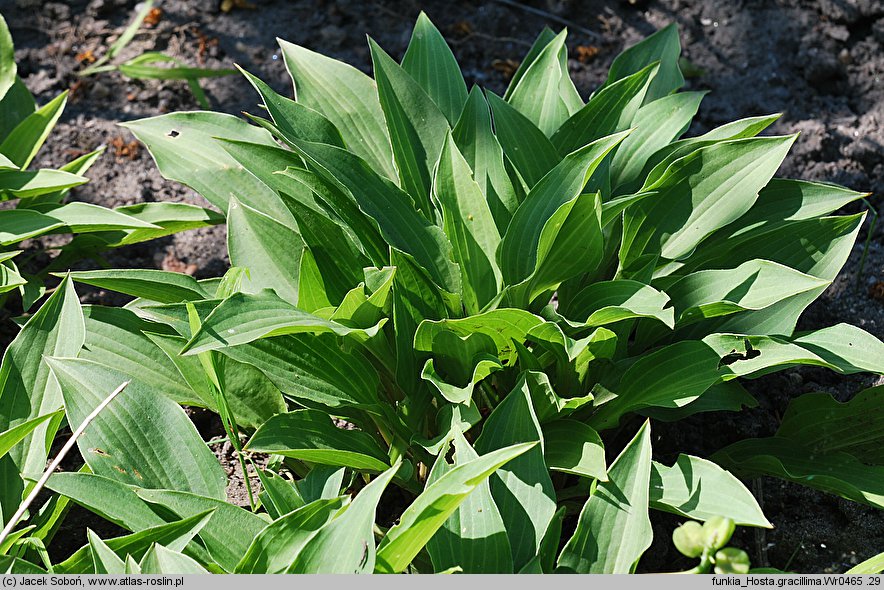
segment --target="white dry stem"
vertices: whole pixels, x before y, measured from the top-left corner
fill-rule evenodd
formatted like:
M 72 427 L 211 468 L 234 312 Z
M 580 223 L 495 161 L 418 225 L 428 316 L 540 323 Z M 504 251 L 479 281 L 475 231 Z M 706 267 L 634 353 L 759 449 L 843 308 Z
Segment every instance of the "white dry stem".
M 119 386 L 92 411 L 84 420 L 61 449 L 58 454 L 45 471 L 29 495 L 21 504 L 0 534 L 0 547 L 4 543 L 56 469 L 70 450 L 92 421 L 107 407 L 109 403 L 129 385 L 130 381 L 126 381 Z

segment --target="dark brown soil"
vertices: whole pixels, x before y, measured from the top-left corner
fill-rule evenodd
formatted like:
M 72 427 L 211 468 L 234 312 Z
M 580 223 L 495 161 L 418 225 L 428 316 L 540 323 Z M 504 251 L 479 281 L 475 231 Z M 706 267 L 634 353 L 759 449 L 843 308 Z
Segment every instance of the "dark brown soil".
M 771 132 L 802 134 L 780 172 L 782 176 L 835 182 L 874 193 L 871 203 L 879 208 L 884 187 L 884 4 L 879 0 L 619 0 L 525 0 L 533 7 L 572 24 L 568 43 L 572 56 L 585 55 L 570 64 L 578 88 L 585 96 L 602 80 L 613 57 L 623 48 L 673 20 L 680 25 L 685 57 L 694 67 L 689 89 L 711 89 L 690 132 L 697 133 L 740 117 L 781 111 L 783 115 Z M 290 86 L 274 41 L 277 36 L 342 59 L 368 72 L 371 66 L 364 35 L 371 35 L 393 55 L 402 55 L 417 13 L 424 9 L 450 41 L 470 84 L 474 82 L 499 92 L 506 87 L 509 60 L 519 60 L 544 24 L 559 30 L 562 24 L 503 2 L 352 0 L 306 2 L 253 0 L 254 8 L 221 13 L 218 0 L 160 1 L 161 21 L 138 35 L 123 58 L 151 49 L 163 50 L 191 64 L 219 67 L 238 63 L 286 93 Z M 98 57 L 132 17 L 136 3 L 130 0 L 82 0 L 60 3 L 25 0 L 0 0 L 0 8 L 12 28 L 21 75 L 42 103 L 64 89 L 75 88 L 65 115 L 38 163 L 57 165 L 102 143 L 111 147 L 89 174 L 91 183 L 74 191 L 75 198 L 110 206 L 146 201 L 206 202 L 182 185 L 162 180 L 145 150 L 128 146 L 132 138 L 116 122 L 198 107 L 182 82 L 132 81 L 110 73 L 79 81 L 77 55 L 92 50 Z M 787 567 L 800 572 L 844 571 L 855 563 L 884 550 L 884 519 L 881 512 L 791 484 L 767 478 L 751 483 L 776 529 L 767 532 L 741 531 L 734 542 L 748 550 L 755 566 Z M 679 450 L 705 456 L 737 438 L 772 435 L 789 400 L 806 391 L 824 390 L 844 399 L 877 381 L 868 375 L 845 378 L 812 368 L 775 375 L 750 384 L 761 406 L 745 414 L 708 416 L 671 427 L 654 427 L 658 458 L 669 462 Z M 843 321 L 858 325 L 880 338 L 884 337 L 884 304 L 870 295 L 884 280 L 884 222 L 876 227 L 862 274 L 859 263 L 870 226 L 868 220 L 843 274 L 802 319 L 799 329 L 815 329 Z M 215 276 L 227 269 L 224 226 L 183 234 L 116 253 L 112 264 L 191 270 L 199 277 Z M 233 113 L 255 109 L 256 98 L 241 78 L 207 80 L 203 85 L 217 110 Z M 667 570 L 684 566 L 668 541 L 677 519 L 655 514 L 656 543 L 641 565 L 643 570 Z M 89 300 L 108 301 L 106 293 L 92 292 Z

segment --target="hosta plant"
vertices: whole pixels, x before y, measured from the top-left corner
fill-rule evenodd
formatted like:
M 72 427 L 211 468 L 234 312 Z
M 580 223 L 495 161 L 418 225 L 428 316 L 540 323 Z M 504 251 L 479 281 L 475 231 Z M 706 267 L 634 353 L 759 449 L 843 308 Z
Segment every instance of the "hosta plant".
M 133 532 L 105 542 L 95 536 L 56 572 L 197 568 L 218 572 L 633 572 L 653 539 L 649 510 L 667 511 L 714 529 L 771 525 L 738 475 L 771 474 L 882 507 L 881 388 L 866 390 L 844 405 L 821 393 L 795 399 L 775 438 L 740 441 L 709 458 L 682 454 L 673 463 L 653 461 L 652 423 L 757 404 L 740 382 L 799 364 L 818 365 L 841 373 L 884 372 L 884 343 L 846 323 L 807 333 L 794 331 L 801 312 L 824 291 L 845 262 L 865 216 L 832 214 L 863 195 L 837 186 L 773 177 L 795 137 L 759 136 L 778 116 L 753 116 L 683 139 L 704 93 L 682 91 L 677 30 L 670 25 L 615 58 L 606 82 L 586 99 L 568 76 L 565 33 L 542 32 L 502 96 L 466 85 L 450 50 L 436 28 L 422 15 L 401 63 L 370 41 L 374 76 L 285 41 L 281 49 L 295 86 L 293 101 L 244 71 L 263 108 L 248 120 L 212 112 L 177 113 L 126 124 L 149 148 L 162 174 L 192 187 L 226 214 L 231 271 L 216 281 L 157 271 L 111 270 L 71 273 L 7 353 L 3 371 L 26 358 L 39 386 L 6 385 L 0 400 L 6 416 L 12 386 L 44 401 L 43 415 L 64 404 L 68 422 L 76 424 L 123 380 L 132 382 L 78 442 L 89 471 L 53 475 L 50 489 Z M 250 510 L 225 502 L 226 475 L 177 404 L 217 410 L 242 464 L 255 471 Z M 134 296 L 125 309 L 76 305 L 74 281 Z M 746 566 L 737 550 L 718 554 L 727 539 L 716 537 L 698 548 L 702 569 Z M 45 456 L 43 445 L 17 443 L 11 465 L 30 480 Z
M 57 169 L 29 169 L 63 112 L 67 97 L 67 91 L 37 109 L 34 99 L 17 74 L 12 38 L 5 20 L 0 15 L 0 201 L 17 201 L 15 207 L 0 210 L 0 298 L 17 289 L 21 290 L 25 311 L 44 294 L 44 281 L 51 270 L 64 268 L 80 258 L 97 255 L 100 250 L 127 245 L 171 234 L 177 231 L 218 223 L 222 219 L 213 211 L 184 204 L 168 203 L 150 203 L 110 209 L 83 202 L 65 202 L 70 189 L 88 182 L 83 175 L 102 154 L 103 148 L 82 155 Z M 61 251 L 48 267 L 36 268 L 28 260 L 41 252 L 32 250 L 26 254 L 18 246 L 25 240 L 56 234 L 81 234 L 69 242 L 55 244 Z M 21 272 L 16 263 L 34 272 Z

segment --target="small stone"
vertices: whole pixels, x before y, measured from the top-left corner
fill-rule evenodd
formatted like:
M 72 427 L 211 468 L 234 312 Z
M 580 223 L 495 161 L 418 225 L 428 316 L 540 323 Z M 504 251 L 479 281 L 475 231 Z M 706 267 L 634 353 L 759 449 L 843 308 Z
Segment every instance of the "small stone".
M 846 47 L 839 52 L 838 58 L 841 63 L 845 65 L 852 63 L 852 57 L 849 50 Z
M 106 98 L 110 95 L 110 91 L 105 85 L 100 82 L 96 82 L 92 84 L 91 91 L 91 96 L 93 99 L 100 100 Z

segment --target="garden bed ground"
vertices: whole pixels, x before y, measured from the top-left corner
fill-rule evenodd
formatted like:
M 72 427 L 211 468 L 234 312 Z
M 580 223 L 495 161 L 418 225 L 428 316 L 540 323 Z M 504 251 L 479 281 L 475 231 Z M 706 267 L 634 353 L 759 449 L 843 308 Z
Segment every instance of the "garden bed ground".
M 692 135 L 743 116 L 783 112 L 772 133 L 802 133 L 781 171 L 782 176 L 839 183 L 876 194 L 872 201 L 880 210 L 884 183 L 884 6 L 881 0 L 734 0 L 601 1 L 535 0 L 529 5 L 572 24 L 568 43 L 576 85 L 584 97 L 602 81 L 612 58 L 623 48 L 671 21 L 679 23 L 685 56 L 690 64 L 689 88 L 710 90 L 691 130 Z M 155 26 L 141 31 L 122 58 L 157 48 L 191 64 L 225 68 L 236 62 L 287 94 L 291 88 L 275 43 L 277 36 L 344 60 L 368 72 L 371 65 L 364 34 L 372 36 L 392 54 L 401 56 L 417 13 L 424 9 L 449 39 L 469 82 L 502 92 L 516 64 L 545 23 L 558 30 L 562 24 L 506 2 L 321 0 L 316 2 L 253 0 L 227 14 L 220 10 L 220 0 L 158 1 L 162 14 Z M 0 9 L 12 28 L 20 74 L 42 103 L 66 89 L 72 89 L 68 108 L 37 164 L 58 165 L 103 143 L 109 149 L 88 175 L 92 182 L 74 191 L 74 198 L 109 206 L 148 201 L 205 202 L 191 190 L 161 178 L 149 156 L 117 122 L 198 107 L 183 82 L 130 81 L 112 73 L 81 80 L 75 75 L 88 51 L 99 57 L 133 16 L 136 3 L 130 0 L 85 0 L 57 3 L 34 0 L 0 0 Z M 753 563 L 808 572 L 841 571 L 884 549 L 884 513 L 788 483 L 767 478 L 751 483 L 775 529 L 764 533 L 742 530 L 735 543 L 749 550 Z M 789 400 L 806 391 L 825 390 L 843 399 L 875 382 L 874 376 L 843 378 L 821 370 L 801 368 L 749 384 L 761 406 L 740 415 L 707 415 L 674 426 L 654 425 L 656 457 L 670 463 L 679 451 L 705 456 L 740 437 L 772 435 Z M 857 278 L 863 246 L 870 226 L 868 220 L 843 274 L 807 312 L 798 328 L 812 329 L 847 321 L 884 339 L 884 222 L 877 225 L 862 275 Z M 110 260 L 113 265 L 161 268 L 207 277 L 222 274 L 227 267 L 224 226 L 171 237 L 115 253 Z M 256 96 L 240 77 L 227 77 L 203 83 L 216 110 L 232 113 L 256 109 Z M 677 519 L 655 514 L 656 543 L 641 564 L 644 571 L 682 566 L 668 540 Z M 100 528 L 99 518 L 80 513 L 74 530 L 63 531 L 53 550 L 63 555 L 83 543 L 82 526 Z M 113 296 L 97 290 L 85 293 L 84 302 L 119 303 Z M 244 502 L 241 473 L 235 475 L 231 501 Z

